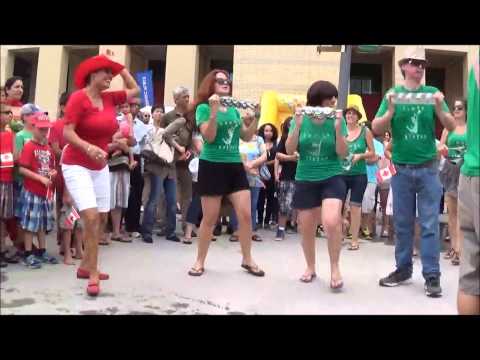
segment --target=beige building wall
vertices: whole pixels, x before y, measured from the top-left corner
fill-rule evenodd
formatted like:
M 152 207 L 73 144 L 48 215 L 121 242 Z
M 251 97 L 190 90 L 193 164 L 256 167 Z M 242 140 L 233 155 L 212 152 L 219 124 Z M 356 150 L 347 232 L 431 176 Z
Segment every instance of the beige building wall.
M 182 85 L 190 89 L 192 98 L 196 93 L 198 85 L 197 81 L 197 77 L 199 69 L 199 53 L 197 45 L 168 45 L 166 55 L 165 87 L 164 106 L 174 106 L 172 91 L 178 86 Z
M 39 52 L 36 85 L 35 96 L 35 103 L 39 105 L 42 109 L 48 111 L 51 119 L 55 119 L 58 111 L 58 100 L 61 93 L 65 91 L 68 71 L 68 53 L 62 44 L 57 46 L 41 46 Z
M 275 45 L 249 46 L 239 45 L 234 47 L 234 78 L 233 95 L 238 98 L 259 101 L 262 93 L 268 90 L 291 94 L 305 95 L 311 83 L 320 79 L 330 81 L 337 86 L 339 77 L 340 53 L 326 52 L 318 54 L 314 45 L 307 45 L 281 46 Z

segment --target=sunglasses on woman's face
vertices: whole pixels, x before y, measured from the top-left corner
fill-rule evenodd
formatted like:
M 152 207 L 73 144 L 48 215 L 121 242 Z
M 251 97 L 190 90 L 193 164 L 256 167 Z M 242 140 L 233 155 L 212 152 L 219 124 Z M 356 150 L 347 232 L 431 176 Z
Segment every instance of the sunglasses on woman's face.
M 13 115 L 13 112 L 9 110 L 10 111 L 2 111 L 1 114 L 8 115 Z
M 409 59 L 408 63 L 416 67 L 418 67 L 424 69 L 425 69 L 427 64 L 426 61 L 413 59 Z
M 464 110 L 464 107 L 460 105 L 458 105 L 454 107 L 454 110 L 456 110 L 460 111 Z
M 222 79 L 218 78 L 217 80 L 216 78 L 216 83 L 220 85 L 231 85 L 232 82 L 230 80 L 226 79 Z

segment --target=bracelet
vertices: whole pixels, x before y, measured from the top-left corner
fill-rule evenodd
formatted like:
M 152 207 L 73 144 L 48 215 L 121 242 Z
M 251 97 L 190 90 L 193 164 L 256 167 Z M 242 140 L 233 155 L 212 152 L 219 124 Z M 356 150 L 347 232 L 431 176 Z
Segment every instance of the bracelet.
M 91 147 L 90 143 L 87 147 L 86 153 L 89 154 Z

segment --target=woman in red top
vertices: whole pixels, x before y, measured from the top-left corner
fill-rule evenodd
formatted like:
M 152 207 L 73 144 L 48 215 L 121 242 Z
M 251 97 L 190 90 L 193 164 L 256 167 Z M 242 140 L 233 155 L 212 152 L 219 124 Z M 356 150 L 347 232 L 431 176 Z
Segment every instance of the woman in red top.
M 104 55 L 99 55 L 86 60 L 79 65 L 75 72 L 75 86 L 80 89 L 72 93 L 65 109 L 65 116 L 64 137 L 67 144 L 63 151 L 62 162 L 62 170 L 66 187 L 71 195 L 84 223 L 85 253 L 77 273 L 77 278 L 89 278 L 87 293 L 92 296 L 99 295 L 99 281 L 108 279 L 109 275 L 99 273 L 97 268 L 98 258 L 98 244 L 105 226 L 110 206 L 110 191 L 109 170 L 107 164 L 107 157 L 108 145 L 112 141 L 112 137 L 119 127 L 116 118 L 116 106 L 139 94 L 139 89 L 132 75 L 122 65 L 112 61 Z M 121 74 L 127 90 L 105 92 L 110 86 L 112 78 L 117 74 Z
M 24 92 L 23 87 L 23 79 L 18 76 L 14 76 L 6 80 L 4 90 L 6 97 L 6 103 L 12 107 L 12 111 L 14 120 L 19 121 L 20 119 L 20 114 L 21 108 L 23 104 L 21 100 Z

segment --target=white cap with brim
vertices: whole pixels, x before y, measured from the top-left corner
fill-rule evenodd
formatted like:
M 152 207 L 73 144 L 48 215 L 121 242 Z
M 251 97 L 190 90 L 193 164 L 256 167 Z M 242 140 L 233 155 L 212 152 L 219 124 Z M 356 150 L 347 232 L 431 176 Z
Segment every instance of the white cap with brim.
M 22 106 L 20 114 L 23 116 L 33 115 L 35 113 L 43 111 L 39 108 L 39 107 L 34 104 L 30 103 L 28 103 Z
M 409 46 L 405 49 L 404 54 L 404 56 L 399 61 L 399 65 L 401 65 L 404 61 L 408 59 L 412 59 L 426 61 L 425 50 L 425 48 L 421 46 L 415 45 L 417 46 Z

